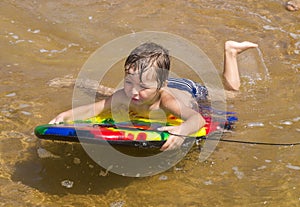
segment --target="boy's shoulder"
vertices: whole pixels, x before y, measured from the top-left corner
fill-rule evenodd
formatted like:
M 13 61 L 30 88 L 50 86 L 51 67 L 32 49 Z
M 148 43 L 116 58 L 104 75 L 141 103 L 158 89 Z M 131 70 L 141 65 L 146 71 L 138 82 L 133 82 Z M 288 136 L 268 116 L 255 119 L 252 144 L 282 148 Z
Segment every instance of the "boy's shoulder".
M 186 91 L 180 90 L 176 88 L 165 87 L 162 91 L 161 96 L 162 101 L 166 101 L 167 102 L 173 99 L 174 100 L 178 101 L 185 104 L 185 105 L 189 106 L 194 100 L 191 94 Z
M 192 96 L 189 92 L 175 88 L 167 87 L 166 86 L 163 90 L 162 94 L 165 96 L 172 96 L 176 98 L 185 98 L 189 99 L 193 97 Z

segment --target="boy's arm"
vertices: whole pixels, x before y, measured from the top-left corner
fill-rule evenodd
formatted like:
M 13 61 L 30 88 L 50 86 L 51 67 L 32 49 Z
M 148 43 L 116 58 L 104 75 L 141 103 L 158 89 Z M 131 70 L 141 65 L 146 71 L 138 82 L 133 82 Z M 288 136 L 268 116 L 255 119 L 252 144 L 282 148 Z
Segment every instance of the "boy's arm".
M 194 110 L 188 107 L 179 100 L 169 93 L 164 93 L 162 96 L 161 103 L 161 107 L 165 110 L 174 115 L 184 120 L 184 121 L 181 125 L 177 126 L 172 126 L 162 127 L 158 130 L 164 131 L 168 131 L 173 134 L 184 135 L 189 135 L 196 132 L 200 129 L 205 125 L 205 121 L 201 115 L 201 114 Z M 168 150 L 177 148 L 183 143 L 184 139 L 183 137 L 171 135 L 168 139 L 166 143 L 162 146 L 161 150 Z
M 77 107 L 61 113 L 49 122 L 49 124 L 52 124 L 62 122 L 73 121 L 75 117 L 78 120 L 83 120 L 97 115 L 103 112 L 103 111 L 110 110 L 113 95 L 114 97 L 115 103 L 118 103 L 118 100 L 122 97 L 124 93 L 123 90 L 120 90 L 116 92 L 111 96 L 98 102 L 90 104 Z
M 85 105 L 71 109 L 61 113 L 49 122 L 49 124 L 53 124 L 63 122 L 73 121 L 75 119 L 79 120 L 83 120 L 98 114 L 101 113 L 104 108 L 104 107 L 106 100 L 107 99 L 105 99 L 98 102 L 91 104 Z

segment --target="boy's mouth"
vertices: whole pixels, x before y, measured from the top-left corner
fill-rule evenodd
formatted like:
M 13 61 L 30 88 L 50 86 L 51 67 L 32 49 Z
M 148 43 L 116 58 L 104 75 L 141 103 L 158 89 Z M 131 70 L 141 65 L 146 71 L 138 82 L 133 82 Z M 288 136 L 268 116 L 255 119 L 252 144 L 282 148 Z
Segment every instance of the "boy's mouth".
M 134 102 L 140 102 L 140 99 L 136 97 L 132 97 L 131 100 Z

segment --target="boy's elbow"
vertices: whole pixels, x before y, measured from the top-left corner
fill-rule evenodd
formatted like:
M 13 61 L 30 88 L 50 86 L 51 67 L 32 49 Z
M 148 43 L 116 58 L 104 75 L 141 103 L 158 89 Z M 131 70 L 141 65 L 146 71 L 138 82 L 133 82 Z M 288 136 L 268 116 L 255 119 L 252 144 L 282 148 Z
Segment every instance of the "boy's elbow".
M 198 113 L 199 119 L 199 129 L 200 129 L 206 125 L 206 120 L 199 114 Z

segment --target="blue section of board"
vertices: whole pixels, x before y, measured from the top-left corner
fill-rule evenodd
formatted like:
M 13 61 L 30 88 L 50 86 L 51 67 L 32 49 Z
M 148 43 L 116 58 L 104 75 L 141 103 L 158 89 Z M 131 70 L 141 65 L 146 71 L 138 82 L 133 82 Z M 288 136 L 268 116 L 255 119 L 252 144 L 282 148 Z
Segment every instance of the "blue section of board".
M 67 136 L 76 136 L 76 130 L 71 128 L 70 129 L 68 128 L 48 128 L 45 132 L 44 134 L 47 135 L 52 135 Z

